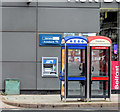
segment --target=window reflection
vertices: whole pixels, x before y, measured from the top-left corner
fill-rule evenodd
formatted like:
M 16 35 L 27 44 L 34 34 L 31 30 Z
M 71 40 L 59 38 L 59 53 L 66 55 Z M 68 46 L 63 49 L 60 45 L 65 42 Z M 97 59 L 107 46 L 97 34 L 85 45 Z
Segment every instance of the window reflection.
M 86 75 L 85 74 L 85 50 L 81 49 L 69 49 L 68 52 L 68 75 L 71 76 L 78 76 L 78 77 Z
M 107 76 L 108 74 L 108 50 L 104 49 L 100 50 L 92 50 L 92 65 L 91 68 L 92 66 L 91 71 L 92 74 L 90 75 L 95 76 Z

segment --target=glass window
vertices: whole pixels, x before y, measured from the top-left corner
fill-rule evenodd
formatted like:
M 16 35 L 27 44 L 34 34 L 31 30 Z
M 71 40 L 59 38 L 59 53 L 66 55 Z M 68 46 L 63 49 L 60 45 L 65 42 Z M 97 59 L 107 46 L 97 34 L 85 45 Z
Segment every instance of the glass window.
M 85 82 L 83 81 L 69 81 L 68 84 L 68 95 L 76 95 L 85 96 Z
M 85 50 L 83 49 L 68 49 L 68 75 L 74 77 L 72 76 L 76 77 L 85 76 Z
M 92 81 L 91 88 L 91 96 L 105 95 L 108 95 L 108 81 Z
M 120 15 L 119 11 L 116 7 L 116 9 L 111 9 L 107 8 L 109 9 L 105 8 L 107 9 L 101 9 L 100 18 L 100 31 L 99 35 L 105 36 L 110 38 L 112 41 L 112 61 L 116 61 L 120 60 L 119 57 L 119 53 L 120 55 L 119 50 L 119 41 L 120 43 L 119 38 L 120 33 L 119 31 L 120 21 L 119 23 L 120 19 L 120 17 L 119 19 Z
M 92 54 L 90 55 L 92 55 L 91 70 L 91 76 L 108 76 L 108 49 L 102 49 L 100 50 L 92 50 Z

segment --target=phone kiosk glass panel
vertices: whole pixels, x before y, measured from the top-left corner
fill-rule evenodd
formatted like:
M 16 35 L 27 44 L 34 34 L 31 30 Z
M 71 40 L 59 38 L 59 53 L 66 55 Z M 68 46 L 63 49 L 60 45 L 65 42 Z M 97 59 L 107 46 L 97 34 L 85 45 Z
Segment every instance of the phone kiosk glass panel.
M 108 95 L 108 81 L 92 81 L 91 84 L 91 95 L 92 97 L 96 96 L 100 96 L 107 97 Z
M 85 49 L 68 49 L 68 77 L 77 77 L 75 78 L 81 77 L 85 78 Z M 75 95 L 80 95 L 82 97 L 86 96 L 85 95 L 85 81 L 80 80 L 78 81 L 68 81 L 68 96 Z
M 78 77 L 83 76 L 85 76 L 85 70 L 84 72 L 85 66 L 85 49 L 68 49 L 68 76 Z
M 91 54 L 92 55 L 91 58 L 91 76 L 108 76 L 108 63 L 109 59 L 108 61 L 109 58 L 108 53 L 108 49 L 92 49 Z

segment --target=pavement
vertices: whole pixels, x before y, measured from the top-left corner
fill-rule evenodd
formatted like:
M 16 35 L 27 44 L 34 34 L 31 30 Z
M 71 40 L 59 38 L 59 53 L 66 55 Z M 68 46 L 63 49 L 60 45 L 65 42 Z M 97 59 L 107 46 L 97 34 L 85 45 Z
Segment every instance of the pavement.
M 2 102 L 2 95 L 0 95 L 0 110 L 5 109 L 17 109 L 15 108 L 19 109 L 21 107 L 18 107 L 6 104 L 7 103 Z
M 72 108 L 70 107 L 75 108 L 109 108 L 109 109 L 113 108 L 118 109 L 120 101 L 120 95 L 116 94 L 112 94 L 111 97 L 111 102 L 109 99 L 103 100 L 105 99 L 91 99 L 91 102 L 83 102 L 78 99 L 69 99 L 65 102 L 66 101 L 61 101 L 60 96 L 61 95 L 13 95 L 1 96 L 1 100 L 3 101 L 0 103 L 5 105 L 1 107 L 4 108 L 20 108 L 18 107 L 25 108 L 48 108 L 46 109 L 51 108 L 55 108 L 53 109 L 62 108 Z

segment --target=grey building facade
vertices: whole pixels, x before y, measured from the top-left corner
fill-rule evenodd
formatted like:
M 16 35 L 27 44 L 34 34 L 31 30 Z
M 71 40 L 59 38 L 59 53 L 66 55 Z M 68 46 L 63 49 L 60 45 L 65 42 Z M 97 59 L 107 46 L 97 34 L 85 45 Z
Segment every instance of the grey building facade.
M 0 88 L 1 89 L 5 89 L 4 80 L 8 78 L 11 79 L 19 79 L 21 83 L 21 90 L 60 90 L 60 85 L 59 78 L 43 78 L 41 74 L 42 72 L 42 57 L 58 57 L 58 68 L 59 66 L 58 72 L 60 72 L 61 68 L 60 69 L 61 61 L 61 49 L 60 47 L 52 46 L 39 46 L 39 34 L 44 33 L 62 33 L 60 34 L 69 33 L 99 33 L 100 29 L 100 8 L 112 8 L 110 7 L 116 8 L 118 7 L 118 3 L 95 3 L 97 2 L 91 3 L 83 3 L 79 2 L 79 3 L 75 2 L 75 0 L 72 0 L 72 2 L 67 2 L 67 0 L 59 0 L 51 2 L 40 0 L 36 2 L 32 2 L 28 4 L 27 3 L 26 1 L 20 2 L 4 2 L 1 4 L 2 14 L 2 30 L 1 28 L 2 36 L 2 61 L 1 59 L 2 67 L 2 88 Z

